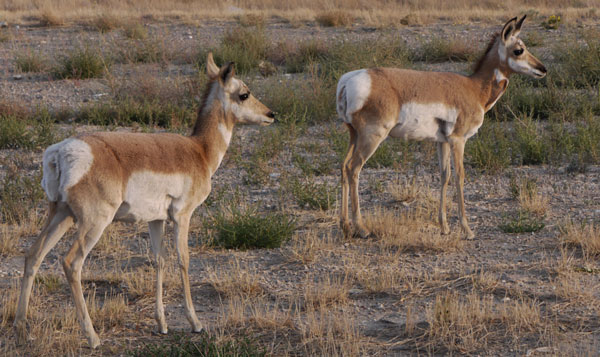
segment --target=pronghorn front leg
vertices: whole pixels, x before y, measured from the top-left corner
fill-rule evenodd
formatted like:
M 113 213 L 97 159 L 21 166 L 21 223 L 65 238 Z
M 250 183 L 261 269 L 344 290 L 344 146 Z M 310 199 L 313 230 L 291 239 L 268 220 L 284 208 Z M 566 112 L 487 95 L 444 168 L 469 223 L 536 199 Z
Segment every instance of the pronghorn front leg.
M 191 219 L 191 213 L 177 215 L 179 216 L 175 221 L 175 232 L 176 246 L 180 269 L 183 288 L 184 303 L 186 316 L 192 327 L 193 332 L 201 332 L 203 328 L 196 315 L 191 295 L 188 271 L 189 267 L 188 236 L 190 217 Z
M 449 182 L 451 169 L 450 166 L 450 144 L 446 142 L 441 142 L 443 143 L 438 143 L 438 154 L 441 176 L 441 189 L 440 194 L 439 213 L 438 217 L 442 235 L 443 234 L 449 234 L 450 232 L 446 217 L 446 197 L 447 187 Z
M 157 322 L 159 333 L 166 334 L 168 331 L 164 313 L 163 296 L 163 273 L 165 261 L 165 253 L 163 237 L 164 235 L 164 221 L 160 220 L 149 222 L 149 230 L 151 241 L 152 250 L 153 252 L 156 265 L 156 297 L 155 318 Z
M 467 239 L 473 239 L 475 235 L 474 234 L 469 227 L 466 215 L 464 197 L 464 176 L 465 178 L 463 161 L 464 153 L 465 139 L 462 137 L 450 137 L 449 140 L 452 151 L 452 153 L 455 169 L 455 176 L 458 202 L 459 206 L 459 217 L 462 229 L 467 235 Z

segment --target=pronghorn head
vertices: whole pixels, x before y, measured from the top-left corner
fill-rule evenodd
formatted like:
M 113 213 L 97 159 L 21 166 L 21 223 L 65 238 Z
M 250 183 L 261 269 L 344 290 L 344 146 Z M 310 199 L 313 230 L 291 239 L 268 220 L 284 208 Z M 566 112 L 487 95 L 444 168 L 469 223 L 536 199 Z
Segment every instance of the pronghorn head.
M 510 20 L 505 24 L 501 33 L 498 48 L 498 52 L 501 64 L 508 68 L 510 71 L 531 76 L 535 78 L 542 78 L 546 75 L 547 71 L 544 65 L 534 56 L 527 50 L 525 44 L 518 36 L 521 30 L 521 27 L 527 15 L 524 15 L 518 22 L 516 17 Z
M 225 112 L 232 115 L 235 119 L 236 123 L 268 125 L 274 122 L 275 113 L 268 108 L 252 95 L 244 82 L 234 77 L 234 62 L 229 62 L 220 68 L 215 64 L 212 53 L 209 53 L 207 59 L 207 74 L 210 80 L 217 82 L 219 84 L 212 89 L 216 91 L 216 97 L 222 102 Z

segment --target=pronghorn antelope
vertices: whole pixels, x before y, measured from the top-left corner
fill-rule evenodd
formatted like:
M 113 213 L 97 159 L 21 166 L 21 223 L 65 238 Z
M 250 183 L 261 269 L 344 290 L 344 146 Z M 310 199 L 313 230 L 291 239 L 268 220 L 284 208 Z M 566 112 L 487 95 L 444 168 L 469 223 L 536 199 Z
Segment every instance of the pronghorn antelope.
M 447 187 L 450 176 L 450 155 L 454 162 L 460 225 L 469 239 L 474 237 L 466 218 L 463 192 L 464 178 L 463 158 L 465 141 L 475 134 L 483 122 L 484 114 L 491 109 L 506 89 L 511 74 L 518 73 L 540 78 L 545 77 L 546 69 L 542 63 L 529 52 L 522 41 L 518 38 L 525 16 L 519 20 L 515 17 L 507 22 L 500 33 L 494 35 L 485 53 L 475 67 L 474 73 L 468 77 L 453 73 L 424 72 L 404 69 L 386 68 L 361 69 L 344 74 L 337 84 L 337 112 L 349 129 L 350 141 L 348 153 L 342 164 L 342 195 L 340 225 L 346 236 L 353 233 L 348 218 L 348 196 L 350 190 L 354 232 L 363 238 L 370 235 L 361 218 L 358 190 L 359 174 L 362 167 L 383 140 L 389 136 L 397 138 L 417 140 L 431 140 L 438 143 L 438 155 L 441 172 L 441 193 L 439 209 L 439 223 L 443 234 L 450 233 L 446 218 L 445 200 Z
M 274 121 L 274 113 L 254 97 L 244 83 L 234 77 L 233 62 L 218 68 L 209 53 L 207 60 L 207 72 L 209 80 L 191 137 L 166 133 L 156 134 L 122 133 L 96 133 L 71 138 L 49 147 L 44 153 L 42 185 L 49 200 L 49 217 L 35 244 L 26 253 L 24 275 L 14 324 L 20 334 L 25 333 L 25 320 L 34 277 L 44 257 L 74 223 L 78 226 L 77 237 L 63 261 L 63 266 L 74 300 L 78 320 L 92 349 L 101 344 L 89 317 L 81 286 L 81 271 L 85 258 L 97 242 L 105 228 L 113 221 L 148 222 L 153 254 L 156 261 L 156 304 L 155 317 L 160 333 L 167 333 L 162 297 L 162 283 L 165 251 L 163 241 L 165 220 L 174 221 L 175 239 L 182 281 L 185 312 L 194 332 L 200 332 L 202 327 L 193 307 L 188 274 L 189 257 L 187 244 L 190 218 L 193 212 L 207 197 L 211 189 L 211 177 L 218 168 L 230 142 L 234 125 L 238 123 L 269 125 Z

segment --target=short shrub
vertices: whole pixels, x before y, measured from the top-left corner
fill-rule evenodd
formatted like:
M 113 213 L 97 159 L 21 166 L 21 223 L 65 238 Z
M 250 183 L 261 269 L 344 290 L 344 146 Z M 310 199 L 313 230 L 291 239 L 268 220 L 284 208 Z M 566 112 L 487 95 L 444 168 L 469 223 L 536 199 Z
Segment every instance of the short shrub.
M 533 120 L 531 116 L 525 115 L 521 115 L 522 119 L 515 122 L 515 142 L 516 146 L 515 155 L 516 162 L 519 162 L 524 165 L 536 165 L 546 163 L 548 160 L 549 151 L 547 141 L 543 139 L 543 129 L 539 123 Z
M 102 77 L 107 69 L 109 68 L 110 64 L 102 55 L 99 50 L 94 50 L 87 46 L 77 48 L 59 59 L 59 65 L 55 72 L 55 77 L 63 79 L 71 78 L 78 79 L 84 79 Z
M 506 217 L 503 223 L 500 224 L 499 227 L 504 233 L 524 233 L 535 232 L 539 231 L 545 227 L 545 223 L 544 223 L 542 218 L 531 213 L 527 211 L 522 210 L 517 213 L 516 217 Z
M 316 16 L 315 20 L 316 20 L 319 25 L 327 27 L 335 27 L 348 26 L 352 24 L 353 20 L 352 16 L 348 12 L 340 10 L 330 10 Z
M 15 65 L 21 72 L 42 72 L 46 67 L 46 61 L 42 57 L 41 53 L 30 50 L 25 52 L 20 52 L 16 54 L 14 59 Z
M 337 194 L 336 186 L 335 188 L 326 183 L 316 183 L 312 178 L 304 178 L 300 179 L 296 178 L 292 178 L 285 183 L 286 188 L 292 195 L 298 205 L 302 208 L 309 207 L 307 208 L 318 210 L 328 210 L 333 207 Z
M 222 356 L 255 357 L 262 357 L 267 355 L 265 349 L 259 347 L 256 342 L 247 337 L 230 340 L 222 342 L 218 342 L 215 337 L 210 336 L 206 334 L 200 334 L 199 337 L 192 337 L 182 334 L 174 334 L 168 338 L 166 342 L 147 344 L 134 350 L 127 351 L 127 355 L 136 357 L 149 356 L 157 357 L 190 356 L 215 357 Z
M 2 115 L 0 118 L 0 149 L 14 149 L 31 148 L 33 145 L 30 131 L 28 129 L 26 122 L 23 120 L 14 116 L 6 116 Z
M 213 215 L 209 225 L 214 234 L 214 244 L 228 249 L 241 249 L 243 250 L 255 248 L 276 248 L 291 237 L 295 229 L 295 220 L 291 217 L 283 213 L 274 213 L 258 214 L 256 208 L 252 207 L 246 208 L 242 208 L 232 205 L 229 207 L 224 207 Z
M 266 58 L 270 44 L 270 42 L 265 32 L 263 27 L 258 26 L 256 27 L 238 27 L 227 31 L 224 35 L 219 47 L 212 49 L 216 64 L 221 65 L 230 61 L 235 62 L 235 68 L 238 73 L 242 74 L 246 74 L 257 69 L 259 63 Z M 204 67 L 206 59 L 206 51 L 200 51 L 198 65 Z
M 413 60 L 434 63 L 451 61 L 455 62 L 464 61 L 474 60 L 477 54 L 474 47 L 465 41 L 456 39 L 452 40 L 447 40 L 439 38 L 435 38 L 430 41 L 423 44 L 413 55 Z
M 511 141 L 509 137 L 509 131 L 505 129 L 503 123 L 488 122 L 484 123 L 477 134 L 467 142 L 465 150 L 465 161 L 475 168 L 488 173 L 495 174 L 500 172 L 510 165 L 511 161 Z
M 132 39 L 135 40 L 143 40 L 147 38 L 148 36 L 148 32 L 146 28 L 143 24 L 137 23 L 127 24 L 123 29 L 123 32 L 126 38 Z
M 599 33 L 596 31 L 590 31 L 577 36 L 583 40 L 583 44 L 576 39 L 568 39 L 556 45 L 553 52 L 556 54 L 556 58 L 559 63 L 557 73 L 560 77 L 560 82 L 572 83 L 575 87 L 582 88 L 596 88 L 600 83 L 600 44 Z
M 24 149 L 29 150 L 42 149 L 58 141 L 59 137 L 53 124 L 54 119 L 47 109 L 42 108 L 28 114 L 26 118 L 16 115 L 0 115 L 0 149 Z
M 131 42 L 130 45 L 122 49 L 121 57 L 125 62 L 136 63 L 158 63 L 163 62 L 167 59 L 168 55 L 163 42 L 156 38 L 147 38 L 142 40 Z
M 114 16 L 107 14 L 102 14 L 93 20 L 92 24 L 95 29 L 102 33 L 106 33 L 110 31 L 115 29 L 120 26 L 120 20 Z

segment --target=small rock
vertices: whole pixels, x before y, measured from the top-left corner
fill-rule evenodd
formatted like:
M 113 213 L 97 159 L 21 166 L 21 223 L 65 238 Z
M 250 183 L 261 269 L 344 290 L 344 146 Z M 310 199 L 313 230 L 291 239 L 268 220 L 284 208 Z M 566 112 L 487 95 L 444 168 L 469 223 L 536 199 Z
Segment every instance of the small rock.
M 13 75 L 13 79 L 15 80 L 19 80 L 23 79 L 23 76 L 19 74 L 15 74 L 17 75 Z
M 2 21 L 1 23 L 0 21 L 0 28 L 7 28 L 8 26 L 7 22 L 6 21 Z

